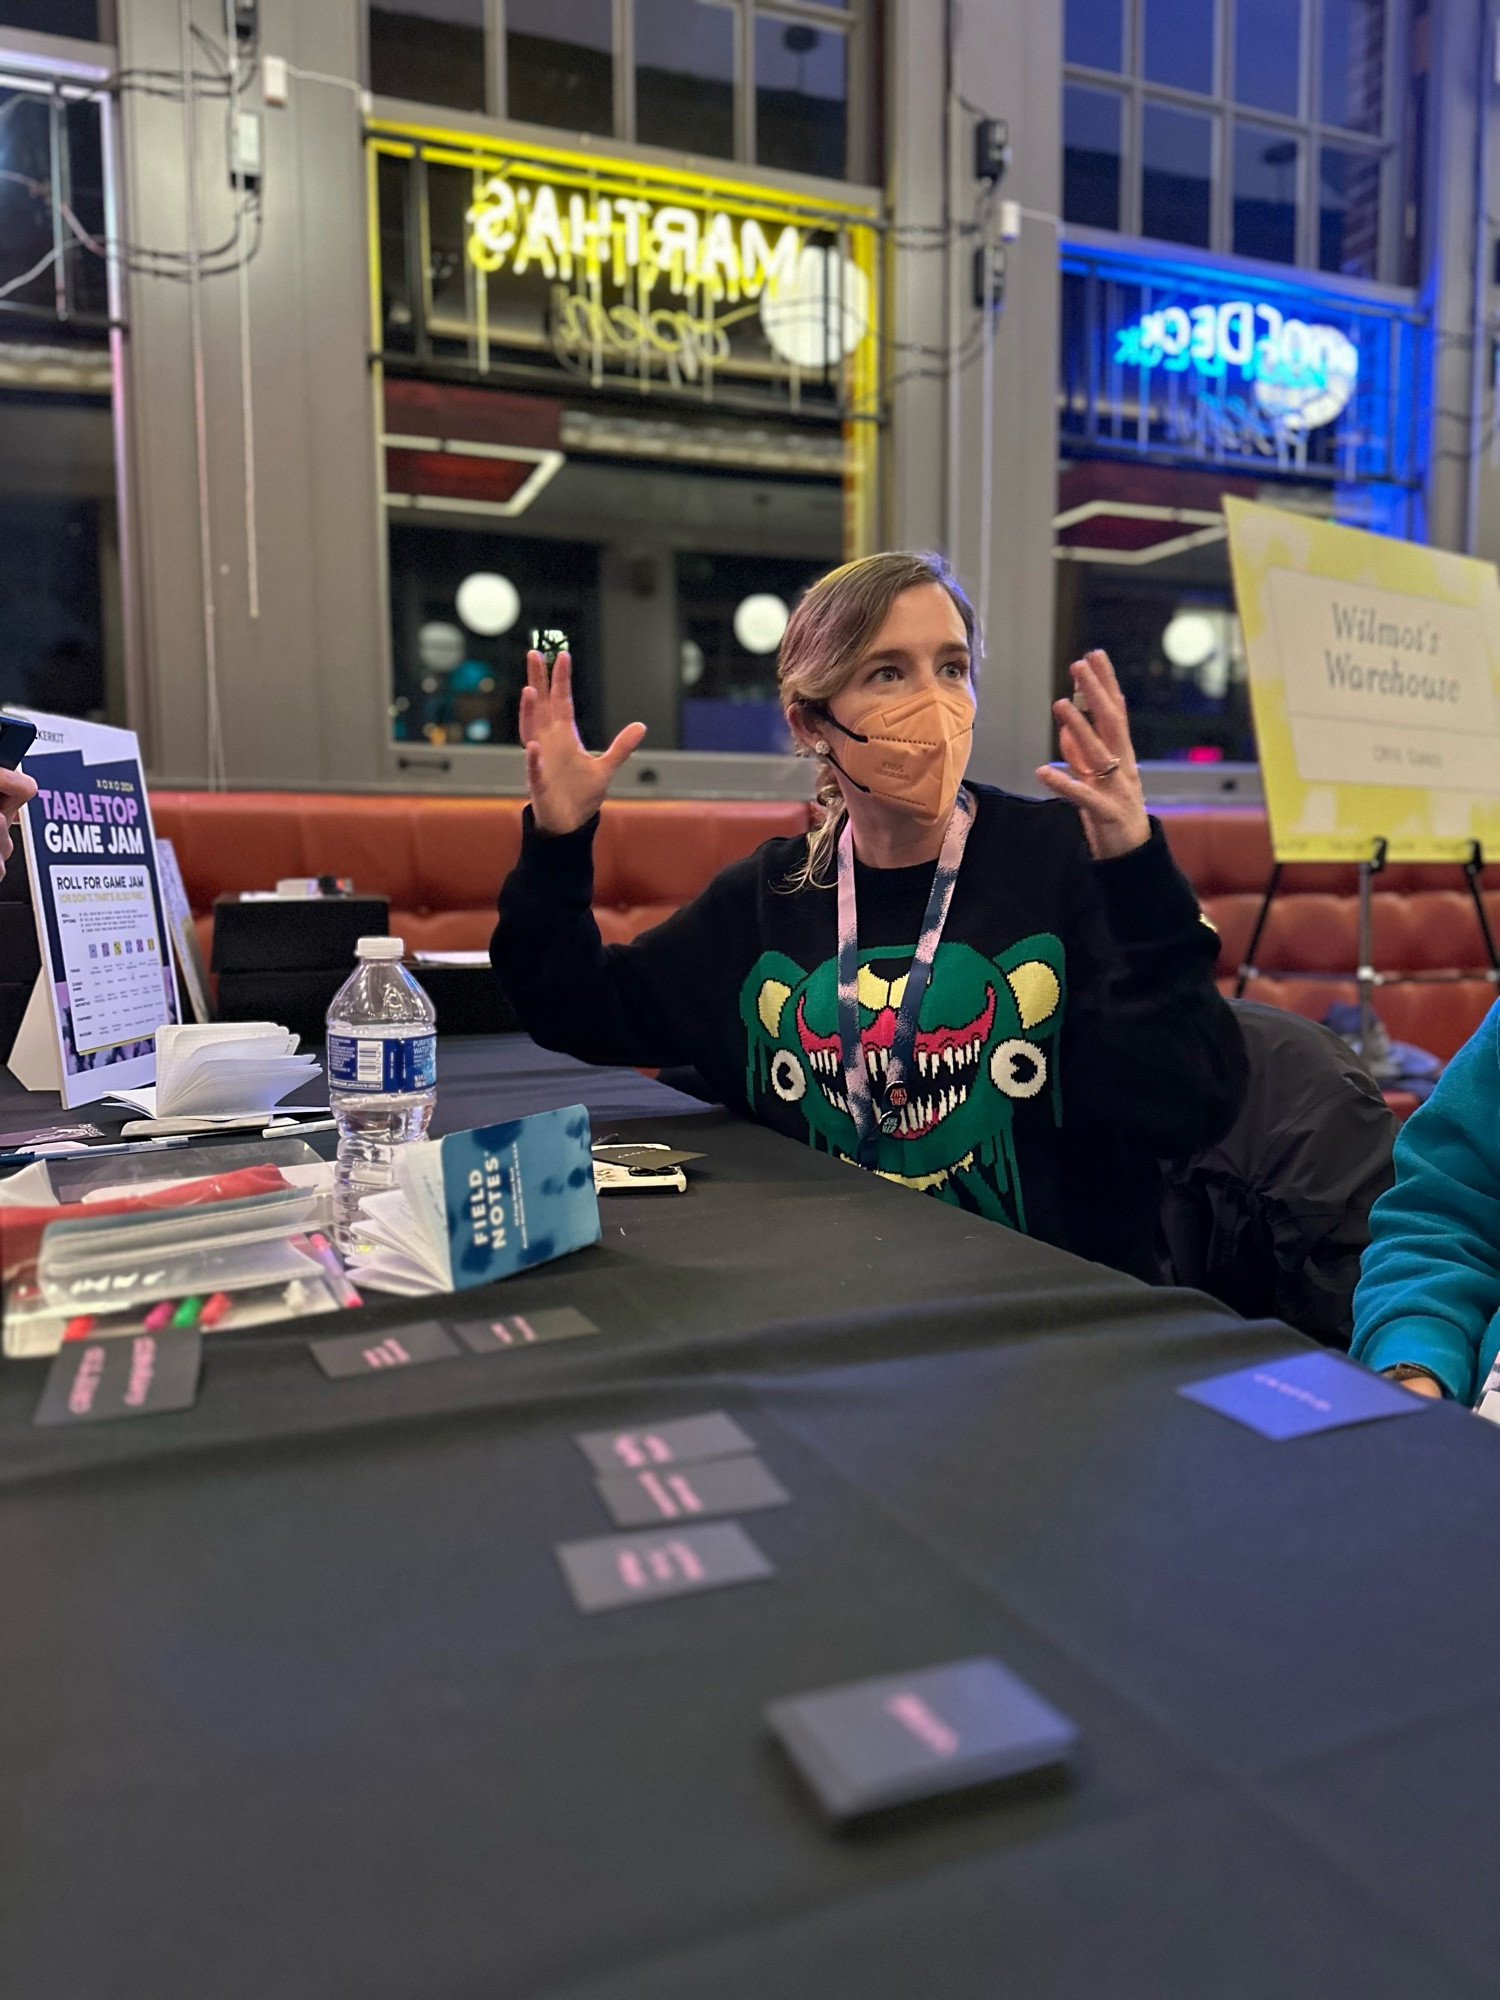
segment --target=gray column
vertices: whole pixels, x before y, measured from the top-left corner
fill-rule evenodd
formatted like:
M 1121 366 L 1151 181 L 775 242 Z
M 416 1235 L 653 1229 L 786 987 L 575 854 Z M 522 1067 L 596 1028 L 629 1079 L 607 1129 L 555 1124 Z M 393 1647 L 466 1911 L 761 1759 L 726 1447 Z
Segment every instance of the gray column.
M 1492 58 L 1483 30 L 1486 0 L 1447 0 L 1433 8 L 1430 89 L 1426 123 L 1426 182 L 1424 190 L 1422 299 L 1433 316 L 1429 446 L 1426 485 L 1428 539 L 1437 546 L 1462 551 L 1469 537 L 1470 420 L 1473 331 L 1478 88 L 1488 75 Z
M 262 114 L 265 229 L 249 274 L 260 616 L 250 616 L 237 278 L 216 276 L 201 285 L 211 581 L 226 768 L 230 782 L 366 781 L 379 770 L 388 649 L 369 352 L 368 226 L 358 98 L 355 90 L 293 77 L 286 109 L 262 106 L 258 79 L 244 105 Z M 151 768 L 163 781 L 203 779 L 208 773 L 207 667 L 189 286 L 134 274 L 128 284 L 128 386 L 144 685 L 138 718 Z M 132 243 L 181 250 L 188 245 L 186 122 L 179 104 L 129 91 L 122 97 L 123 225 Z M 262 48 L 304 70 L 354 82 L 359 76 L 360 0 L 261 0 Z M 212 248 L 232 227 L 224 101 L 206 100 L 196 119 L 201 242 Z M 179 0 L 118 0 L 121 68 L 181 68 Z M 194 0 L 193 19 L 221 43 L 224 13 L 214 0 Z
M 987 520 L 989 596 L 986 662 L 972 769 L 981 778 L 1034 792 L 1033 770 L 1051 753 L 1050 697 L 1054 586 L 1051 527 L 1057 480 L 1056 390 L 1058 339 L 1057 215 L 1060 199 L 1061 19 L 1060 0 L 987 0 L 986 6 L 945 9 L 934 0 L 892 0 L 887 53 L 891 118 L 891 178 L 898 228 L 894 292 L 895 390 L 889 497 L 890 540 L 897 546 L 941 542 L 976 597 L 985 572 L 980 540 Z M 972 237 L 949 229 L 946 251 L 922 247 L 943 240 L 932 224 L 967 224 L 975 214 L 972 129 L 979 113 L 1007 119 L 1015 157 L 1000 194 L 1023 205 L 1022 235 L 1009 246 L 1005 304 L 995 329 L 991 407 L 992 474 L 988 510 L 984 498 L 984 368 L 979 315 L 972 306 Z M 934 347 L 954 356 L 955 401 L 950 404 L 944 357 Z M 944 14 L 956 38 L 947 61 Z

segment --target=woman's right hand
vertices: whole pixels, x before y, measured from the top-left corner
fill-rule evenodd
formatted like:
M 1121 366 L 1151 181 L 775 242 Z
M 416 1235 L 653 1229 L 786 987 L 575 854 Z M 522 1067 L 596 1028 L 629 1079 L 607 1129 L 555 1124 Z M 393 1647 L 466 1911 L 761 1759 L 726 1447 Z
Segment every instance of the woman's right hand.
M 571 661 L 568 652 L 558 653 L 550 678 L 543 655 L 533 650 L 527 654 L 527 684 L 520 699 L 519 734 L 525 748 L 527 780 L 534 820 L 539 830 L 552 835 L 567 834 L 586 824 L 599 810 L 616 773 L 647 734 L 645 724 L 629 723 L 602 754 L 588 753 L 578 736 L 571 693 Z

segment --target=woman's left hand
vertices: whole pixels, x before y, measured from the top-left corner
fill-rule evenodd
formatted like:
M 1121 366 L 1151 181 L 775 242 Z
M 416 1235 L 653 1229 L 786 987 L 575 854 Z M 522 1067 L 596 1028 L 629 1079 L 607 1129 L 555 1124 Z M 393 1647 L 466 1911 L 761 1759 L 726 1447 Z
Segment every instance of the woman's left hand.
M 1096 650 L 1070 666 L 1075 692 L 1087 705 L 1087 715 L 1074 699 L 1060 699 L 1053 704 L 1061 752 L 1069 767 L 1066 773 L 1048 764 L 1038 769 L 1037 778 L 1048 790 L 1078 807 L 1089 847 L 1095 861 L 1117 858 L 1145 844 L 1150 839 L 1150 826 L 1130 734 L 1126 706 L 1113 667 L 1103 650 Z

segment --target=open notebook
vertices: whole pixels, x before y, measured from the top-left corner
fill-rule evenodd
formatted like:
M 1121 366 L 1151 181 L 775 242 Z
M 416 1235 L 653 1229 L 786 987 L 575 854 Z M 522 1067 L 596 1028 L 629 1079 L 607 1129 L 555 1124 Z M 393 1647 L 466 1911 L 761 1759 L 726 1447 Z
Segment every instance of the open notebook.
M 397 1149 L 395 1188 L 363 1198 L 357 1240 L 347 1258 L 355 1285 L 410 1296 L 469 1289 L 563 1255 L 597 1241 L 601 1233 L 590 1152 L 590 1130 L 586 1108 L 577 1105 Z
M 287 1096 L 319 1076 L 321 1067 L 315 1054 L 296 1054 L 300 1038 L 283 1027 L 266 1022 L 165 1025 L 156 1034 L 157 1081 L 154 1087 L 112 1093 L 115 1100 L 139 1111 L 155 1130 L 166 1124 L 178 1130 L 202 1129 L 253 1116 L 263 1116 Z

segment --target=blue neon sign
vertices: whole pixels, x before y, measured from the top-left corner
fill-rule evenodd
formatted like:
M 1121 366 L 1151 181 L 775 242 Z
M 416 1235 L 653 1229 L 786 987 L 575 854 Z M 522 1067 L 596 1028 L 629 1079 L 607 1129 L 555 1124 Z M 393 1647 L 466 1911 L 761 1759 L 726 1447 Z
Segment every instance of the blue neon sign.
M 1180 373 L 1192 369 L 1207 380 L 1222 381 L 1233 371 L 1254 385 L 1255 402 L 1285 432 L 1306 433 L 1333 422 L 1348 404 L 1358 382 L 1359 352 L 1339 327 L 1289 318 L 1269 303 L 1238 299 L 1216 304 L 1173 305 L 1143 313 L 1138 319 L 1116 330 L 1115 364 Z

